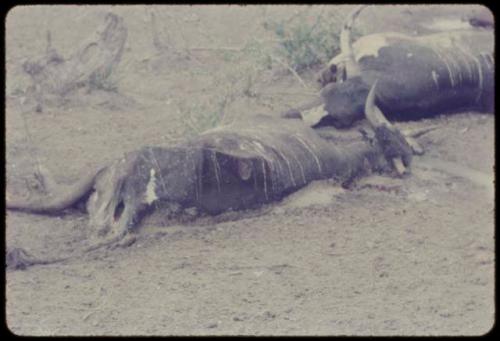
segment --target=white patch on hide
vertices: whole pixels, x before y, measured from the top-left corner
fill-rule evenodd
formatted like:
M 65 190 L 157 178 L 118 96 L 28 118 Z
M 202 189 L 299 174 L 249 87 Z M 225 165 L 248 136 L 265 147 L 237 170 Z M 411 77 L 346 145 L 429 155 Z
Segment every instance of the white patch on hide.
M 98 201 L 99 197 L 99 192 L 95 191 L 96 192 L 93 192 L 89 199 L 87 203 L 87 207 L 94 208 L 95 208 L 96 205 Z
M 439 83 L 438 79 L 439 75 L 437 74 L 435 70 L 432 70 L 431 74 L 434 81 L 438 90 L 439 90 Z
M 303 120 L 307 125 L 312 126 L 316 124 L 324 117 L 328 115 L 327 111 L 322 107 L 324 106 L 321 105 L 308 110 L 306 110 L 302 112 Z
M 276 150 L 277 152 L 285 161 L 286 162 L 289 173 L 290 179 L 294 187 L 296 186 L 296 184 L 292 170 L 290 162 L 286 157 L 281 150 L 277 149 Z
M 151 204 L 153 202 L 158 199 L 158 198 L 155 192 L 156 186 L 156 181 L 155 170 L 152 168 L 150 171 L 150 176 L 146 189 L 146 202 L 147 204 Z
M 260 142 L 256 141 L 253 141 L 254 144 L 257 148 L 260 153 L 265 154 L 265 150 L 263 146 Z
M 482 52 L 481 54 L 480 52 L 480 56 L 484 59 L 486 67 L 491 70 L 493 69 L 493 60 L 492 56 L 488 53 L 486 53 Z
M 298 165 L 301 172 L 303 183 L 306 184 L 307 182 L 305 175 L 304 168 L 302 164 L 299 159 L 298 160 L 292 149 L 289 152 L 291 157 L 296 161 Z
M 377 57 L 380 49 L 383 47 L 390 45 L 388 39 L 395 40 L 407 40 L 412 39 L 407 36 L 403 34 L 395 32 L 387 32 L 385 33 L 368 35 L 360 38 L 355 42 L 352 46 L 353 53 L 357 62 L 362 58 L 366 56 L 372 56 Z M 335 65 L 346 62 L 348 60 L 348 56 L 342 53 L 340 53 L 329 61 L 328 66 Z
M 359 61 L 362 57 L 371 56 L 378 57 L 379 52 L 381 48 L 387 46 L 388 44 L 387 40 L 384 36 L 380 35 L 375 35 L 367 39 L 363 40 L 357 47 L 355 51 L 356 61 L 360 62 Z
M 427 24 L 423 24 L 423 26 L 433 30 L 445 31 L 465 29 L 469 29 L 472 27 L 468 21 L 465 21 L 459 18 L 438 18 L 440 19 L 436 19 L 432 22 Z
M 483 90 L 483 73 L 481 63 L 479 59 L 478 58 L 474 58 L 474 62 L 475 61 L 477 65 L 478 75 L 478 83 L 479 91 L 477 96 L 476 97 L 476 102 L 478 102 L 481 97 Z
M 274 161 L 268 157 L 265 149 L 263 145 L 259 142 L 255 140 L 253 142 L 252 140 L 253 147 L 254 145 L 253 151 L 260 155 L 263 158 L 261 159 L 268 161 L 270 164 Z
M 444 64 L 446 67 L 448 71 L 449 79 L 450 79 L 451 87 L 454 87 L 455 85 L 455 81 L 451 67 L 446 57 L 445 58 L 446 53 L 442 54 L 435 48 L 436 49 L 432 49 Z
M 337 65 L 348 60 L 348 56 L 342 53 L 339 53 L 339 54 L 330 60 L 327 65 L 329 66 L 333 65 Z
M 211 157 L 214 168 L 214 172 L 217 183 L 218 192 L 222 192 L 221 191 L 220 167 L 216 156 L 216 152 L 212 150 Z
M 270 199 L 268 198 L 267 185 L 267 178 L 266 174 L 267 174 L 265 165 L 265 161 L 263 159 L 262 161 L 263 179 L 263 183 L 264 191 L 266 199 L 266 200 Z
M 317 155 L 305 141 L 297 135 L 294 135 L 294 136 L 304 147 L 308 152 L 310 152 L 315 160 L 318 170 L 321 175 L 322 171 L 321 165 L 319 159 Z

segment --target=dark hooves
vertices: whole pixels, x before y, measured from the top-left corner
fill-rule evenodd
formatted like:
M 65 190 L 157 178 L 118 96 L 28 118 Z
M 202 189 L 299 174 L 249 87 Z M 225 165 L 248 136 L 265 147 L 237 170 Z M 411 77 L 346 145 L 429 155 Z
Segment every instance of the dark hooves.
M 303 118 L 301 112 L 295 109 L 291 109 L 281 114 L 281 117 L 287 119 L 298 119 L 303 120 Z
M 24 249 L 20 248 L 14 248 L 7 251 L 6 256 L 6 265 L 7 269 L 16 270 L 24 270 L 29 266 L 33 265 L 33 256 L 27 253 Z

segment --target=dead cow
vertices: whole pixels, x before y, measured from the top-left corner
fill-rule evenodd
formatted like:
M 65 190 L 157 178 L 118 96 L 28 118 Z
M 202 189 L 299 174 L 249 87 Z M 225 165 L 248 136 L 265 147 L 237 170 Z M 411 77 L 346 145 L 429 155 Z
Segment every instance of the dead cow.
M 364 118 L 364 107 L 368 92 L 377 79 L 376 105 L 389 119 L 410 120 L 463 110 L 475 110 L 483 112 L 492 112 L 494 96 L 494 60 L 493 56 L 494 34 L 492 30 L 473 26 L 469 29 L 462 29 L 422 36 L 410 36 L 393 32 L 372 34 L 362 37 L 351 46 L 351 31 L 354 20 L 359 14 L 364 5 L 351 14 L 343 28 L 341 35 L 341 53 L 332 60 L 321 74 L 320 81 L 324 87 L 321 91 L 326 115 L 316 125 L 333 125 L 339 128 L 348 127 L 358 120 Z
M 375 140 L 363 140 L 342 148 L 319 136 L 316 131 L 297 119 L 278 119 L 265 116 L 258 116 L 248 121 L 243 121 L 207 132 L 192 140 L 170 147 L 145 147 L 129 154 L 57 194 L 35 200 L 7 200 L 7 208 L 37 213 L 57 213 L 88 198 L 86 205 L 90 218 L 90 224 L 102 235 L 123 235 L 136 224 L 148 209 L 160 203 L 175 203 L 185 208 L 195 207 L 210 214 L 217 214 L 229 209 L 249 208 L 280 199 L 314 180 L 332 178 L 344 183 L 368 172 L 389 170 L 391 164 L 386 161 L 401 157 L 405 166 L 409 166 L 412 152 L 401 134 L 376 120 Z

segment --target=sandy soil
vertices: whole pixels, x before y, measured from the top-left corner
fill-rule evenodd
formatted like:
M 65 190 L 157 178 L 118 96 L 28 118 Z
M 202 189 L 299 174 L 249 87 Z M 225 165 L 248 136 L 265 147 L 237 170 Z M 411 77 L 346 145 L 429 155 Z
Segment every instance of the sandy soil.
M 415 157 L 411 175 L 403 180 L 377 175 L 362 179 L 346 190 L 329 181 L 317 182 L 275 204 L 251 211 L 226 213 L 216 217 L 186 218 L 167 222 L 159 213 L 147 218 L 138 230 L 136 242 L 128 247 L 98 250 L 62 263 L 6 272 L 6 312 L 8 328 L 17 335 L 431 335 L 476 335 L 488 332 L 494 322 L 494 207 L 492 182 L 494 162 L 494 115 L 468 112 L 398 125 L 403 128 L 439 127 L 419 139 L 427 151 L 424 157 Z M 301 75 L 309 88 L 305 89 L 293 76 L 275 66 L 269 70 L 260 68 L 254 55 L 211 49 L 215 47 L 238 48 L 255 37 L 272 45 L 274 37 L 261 26 L 265 20 L 291 18 L 300 10 L 313 17 L 322 11 L 342 17 L 352 6 L 229 6 L 154 7 L 167 50 L 160 53 L 153 46 L 149 13 L 145 7 L 52 7 L 18 7 L 8 14 L 6 26 L 7 99 L 6 116 L 7 146 L 7 186 L 15 191 L 26 192 L 38 158 L 61 183 L 69 183 L 97 167 L 143 145 L 169 145 L 173 139 L 201 128 L 186 129 L 189 114 L 196 124 L 226 98 L 231 98 L 225 109 L 227 120 L 262 112 L 273 115 L 309 99 L 311 90 L 316 90 L 312 70 Z M 93 31 L 107 10 L 123 17 L 128 28 L 128 39 L 123 59 L 113 74 L 118 90 L 114 93 L 102 91 L 75 94 L 64 105 L 45 107 L 41 114 L 22 102 L 18 94 L 30 84 L 21 67 L 24 59 L 44 55 L 46 30 L 51 30 L 53 46 L 66 56 Z M 87 216 L 73 210 L 62 216 L 45 216 L 11 212 L 6 213 L 6 247 L 22 247 L 38 257 L 78 254 L 88 243 Z M 472 6 L 418 7 L 369 7 L 359 23 L 362 32 L 397 30 L 401 32 L 427 32 L 423 25 L 439 17 L 451 17 L 478 10 Z M 449 162 L 453 171 L 440 171 L 438 160 Z

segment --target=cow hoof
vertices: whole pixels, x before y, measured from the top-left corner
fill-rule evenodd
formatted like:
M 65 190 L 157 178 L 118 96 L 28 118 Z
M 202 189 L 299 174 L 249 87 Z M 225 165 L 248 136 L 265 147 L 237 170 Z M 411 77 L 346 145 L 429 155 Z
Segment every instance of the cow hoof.
M 410 146 L 414 155 L 422 155 L 424 154 L 424 150 L 422 146 L 413 138 L 407 136 L 406 139 L 407 142 Z
M 291 109 L 281 114 L 281 117 L 287 119 L 298 119 L 303 120 L 302 113 L 301 115 L 300 111 L 293 109 Z
M 399 177 L 403 177 L 404 175 L 409 174 L 409 168 L 406 167 L 401 157 L 397 157 L 397 158 L 392 159 L 392 163 L 394 168 L 395 169 L 397 174 Z

